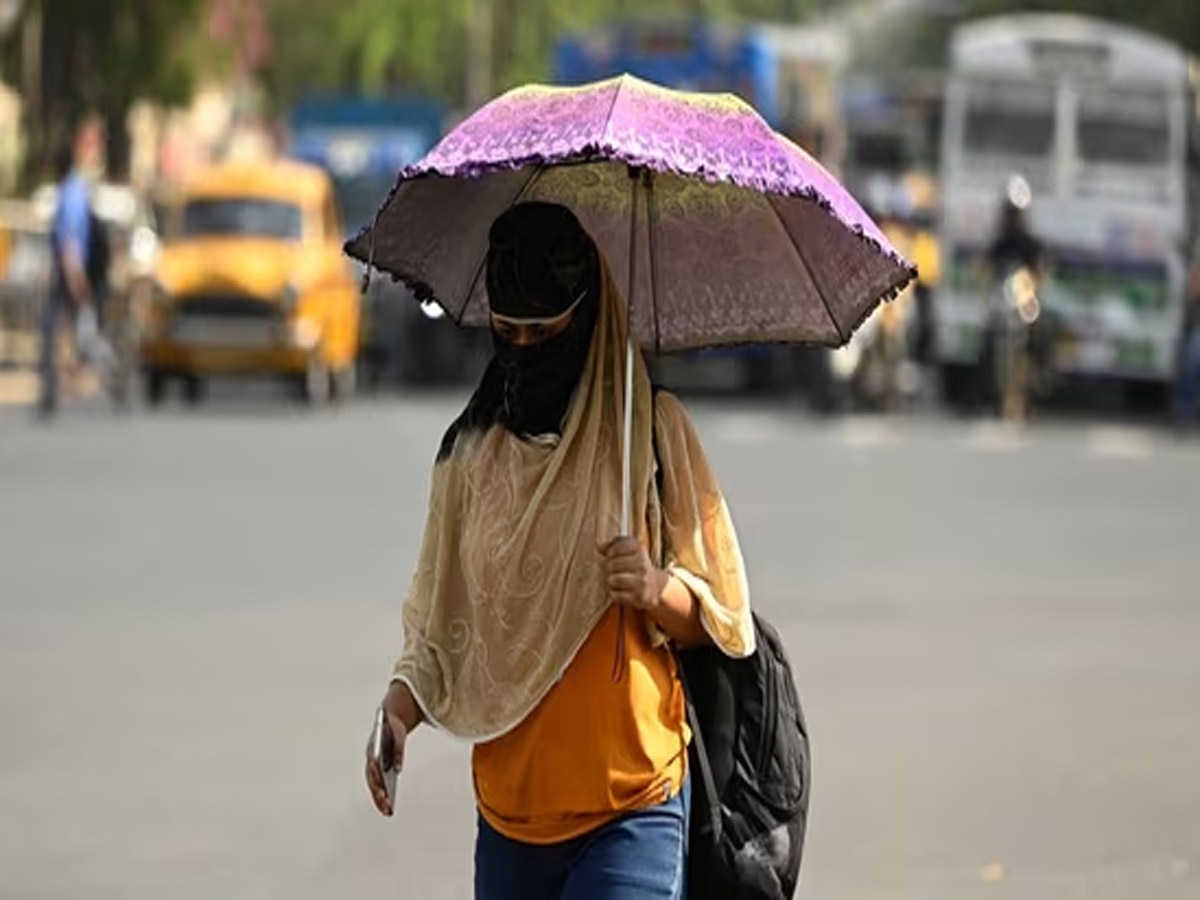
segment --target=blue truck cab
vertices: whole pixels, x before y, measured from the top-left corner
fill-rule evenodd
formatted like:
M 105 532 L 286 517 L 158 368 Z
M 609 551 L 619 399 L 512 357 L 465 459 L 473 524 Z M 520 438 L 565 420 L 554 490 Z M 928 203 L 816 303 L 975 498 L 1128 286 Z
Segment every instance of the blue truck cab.
M 418 162 L 443 135 L 448 111 L 443 105 L 422 97 L 332 95 L 307 97 L 293 108 L 289 124 L 288 156 L 323 167 L 331 176 L 347 239 L 355 235 L 372 220 L 404 168 Z M 364 298 L 360 372 L 368 386 L 451 382 L 471 377 L 486 343 L 486 334 L 462 331 L 440 314 L 440 307 L 419 304 L 407 288 L 376 272 Z M 363 264 L 347 260 L 361 278 Z
M 563 35 L 555 46 L 552 75 L 557 84 L 578 85 L 627 73 L 679 90 L 734 93 L 754 107 L 773 128 L 783 127 L 778 58 L 774 46 L 755 26 L 715 23 L 701 17 L 663 20 L 626 19 L 585 33 Z M 790 387 L 798 376 L 792 348 L 767 345 L 746 345 L 689 352 L 673 363 L 650 361 L 652 368 L 680 369 L 680 362 L 697 363 L 717 359 L 736 361 L 743 387 L 755 393 Z

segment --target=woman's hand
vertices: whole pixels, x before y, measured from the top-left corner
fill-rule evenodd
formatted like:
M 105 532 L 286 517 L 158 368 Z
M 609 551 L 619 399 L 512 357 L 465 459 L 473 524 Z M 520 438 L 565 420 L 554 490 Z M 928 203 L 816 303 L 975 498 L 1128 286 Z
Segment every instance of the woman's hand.
M 667 636 L 683 648 L 711 644 L 711 639 L 701 623 L 699 604 L 686 585 L 673 575 L 655 566 L 641 543 L 632 538 L 617 538 L 599 548 L 606 560 L 608 593 L 612 602 L 645 611 Z
M 658 609 L 668 582 L 669 576 L 653 564 L 647 552 L 640 542 L 631 537 L 621 537 L 601 546 L 600 550 L 606 561 L 608 594 L 612 602 L 643 610 L 652 613 Z
M 381 740 L 381 760 L 376 759 L 373 752 L 374 729 L 369 737 L 366 749 L 365 775 L 369 793 L 376 808 L 383 816 L 390 816 L 395 813 L 384 782 L 384 769 L 394 769 L 398 773 L 402 770 L 406 743 L 409 730 L 404 721 L 403 712 L 407 707 L 404 695 L 411 697 L 406 685 L 393 682 L 383 702 L 384 716 Z

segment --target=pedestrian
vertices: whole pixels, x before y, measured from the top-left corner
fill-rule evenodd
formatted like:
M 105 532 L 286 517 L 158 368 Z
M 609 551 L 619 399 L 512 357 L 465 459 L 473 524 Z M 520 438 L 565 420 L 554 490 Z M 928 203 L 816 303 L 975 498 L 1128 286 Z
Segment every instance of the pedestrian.
M 1183 433 L 1194 427 L 1200 401 L 1200 239 L 1194 247 L 1186 291 L 1183 319 L 1181 325 L 1179 349 L 1179 363 L 1177 373 L 1175 395 L 1175 426 Z
M 1033 193 L 1024 178 L 1015 175 L 1009 181 L 1002 199 L 997 230 L 987 252 L 987 266 L 990 284 L 990 295 L 979 362 L 981 398 L 993 398 L 1002 419 L 1012 422 L 1022 422 L 1027 418 L 1030 398 L 1038 368 L 1041 343 L 1035 336 L 1036 325 L 1019 317 L 1011 304 L 1010 294 L 1022 292 L 1024 303 L 1036 296 L 1038 287 L 1046 280 L 1046 257 L 1044 245 L 1034 234 L 1029 223 L 1029 210 Z
M 755 640 L 743 563 L 731 518 L 688 415 L 675 396 L 653 391 L 638 353 L 633 388 L 631 536 L 619 536 L 626 317 L 606 263 L 572 212 L 557 204 L 521 203 L 499 217 L 490 228 L 486 273 L 494 354 L 474 394 L 441 443 L 434 468 L 428 520 L 415 574 L 403 610 L 405 645 L 383 703 L 382 767 L 368 748 L 366 779 L 376 807 L 387 816 L 394 811 L 382 774 L 391 761 L 402 767 L 408 736 L 424 721 L 470 743 L 477 814 L 475 900 L 634 900 L 683 897 L 690 790 L 685 700 L 671 648 L 714 644 L 732 658 L 751 655 Z
M 57 199 L 50 230 L 51 258 L 51 276 L 40 319 L 40 387 L 37 411 L 40 418 L 48 418 L 56 412 L 58 403 L 57 336 L 64 320 L 73 323 L 78 314 L 93 309 L 93 294 L 88 273 L 88 249 L 91 243 L 90 189 L 76 150 L 64 145 L 54 155 L 54 175 L 58 186 Z

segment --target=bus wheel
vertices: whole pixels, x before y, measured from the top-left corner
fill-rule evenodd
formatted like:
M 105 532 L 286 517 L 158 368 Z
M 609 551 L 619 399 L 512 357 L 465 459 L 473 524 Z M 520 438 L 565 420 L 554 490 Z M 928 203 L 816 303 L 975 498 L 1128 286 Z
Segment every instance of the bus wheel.
M 948 407 L 959 412 L 969 412 L 974 403 L 979 375 L 975 367 L 957 364 L 942 364 L 940 374 L 940 384 L 942 401 Z
M 1124 405 L 1128 411 L 1137 414 L 1153 414 L 1158 415 L 1164 413 L 1168 405 L 1169 391 L 1165 384 L 1154 382 L 1134 382 L 1125 384 L 1124 391 Z

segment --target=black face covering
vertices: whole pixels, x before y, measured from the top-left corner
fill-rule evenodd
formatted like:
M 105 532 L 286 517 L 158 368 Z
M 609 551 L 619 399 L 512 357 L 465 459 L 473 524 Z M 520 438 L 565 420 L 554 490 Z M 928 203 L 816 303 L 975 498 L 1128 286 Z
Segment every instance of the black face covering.
M 494 356 L 503 385 L 503 404 L 498 420 L 518 435 L 539 435 L 559 432 L 585 364 L 595 319 L 595 304 L 581 302 L 575 310 L 573 319 L 563 332 L 537 344 L 521 346 L 514 345 L 493 334 Z
M 499 423 L 521 437 L 560 433 L 585 364 L 599 307 L 600 271 L 598 250 L 573 214 L 562 205 L 523 202 L 500 216 L 491 227 L 486 274 L 490 310 L 513 320 L 552 318 L 574 310 L 565 331 L 537 344 L 516 346 L 493 332 L 493 358 L 467 408 L 445 436 L 439 458 L 449 453 L 457 434 L 464 429 L 484 429 Z

